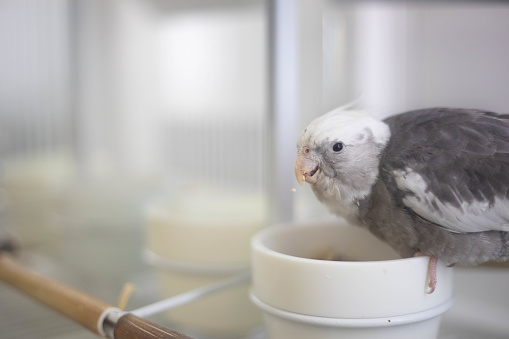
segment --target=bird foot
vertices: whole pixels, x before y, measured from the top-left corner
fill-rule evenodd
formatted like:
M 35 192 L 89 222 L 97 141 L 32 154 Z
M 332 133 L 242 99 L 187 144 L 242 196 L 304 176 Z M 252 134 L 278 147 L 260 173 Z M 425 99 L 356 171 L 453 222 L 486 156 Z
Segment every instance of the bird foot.
M 430 256 L 430 258 L 428 266 L 428 278 L 427 276 L 429 290 L 426 291 L 427 294 L 431 294 L 435 291 L 437 284 L 437 276 L 436 272 L 438 259 L 436 256 Z M 425 254 L 421 252 L 417 252 L 414 256 L 425 256 Z
M 428 277 L 429 281 L 428 285 L 430 289 L 425 293 L 431 294 L 435 291 L 437 283 L 437 276 L 436 271 L 438 258 L 435 256 L 431 256 L 429 261 L 428 268 Z

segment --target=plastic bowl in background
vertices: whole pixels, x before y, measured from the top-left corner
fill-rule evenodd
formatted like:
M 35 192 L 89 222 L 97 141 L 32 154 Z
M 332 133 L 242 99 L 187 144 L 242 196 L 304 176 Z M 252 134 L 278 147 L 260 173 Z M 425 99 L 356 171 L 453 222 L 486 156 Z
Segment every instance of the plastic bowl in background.
M 250 238 L 263 228 L 265 222 L 264 201 L 261 197 L 223 194 L 219 192 L 208 192 L 203 194 L 185 196 L 181 195 L 177 200 L 163 200 L 153 203 L 147 210 L 147 245 L 145 259 L 154 266 L 162 298 L 169 298 L 195 289 L 213 284 L 250 270 Z M 249 301 L 249 292 L 250 282 L 245 283 L 232 287 L 170 310 L 166 312 L 169 320 L 184 332 L 218 338 L 243 337 L 262 324 L 261 312 Z

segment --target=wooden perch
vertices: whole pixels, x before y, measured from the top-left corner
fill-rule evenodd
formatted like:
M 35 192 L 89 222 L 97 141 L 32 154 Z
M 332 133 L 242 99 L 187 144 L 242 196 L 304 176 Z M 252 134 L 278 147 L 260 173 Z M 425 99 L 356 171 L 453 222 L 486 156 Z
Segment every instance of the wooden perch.
M 0 279 L 42 303 L 55 310 L 98 335 L 103 335 L 98 327 L 104 325 L 99 323 L 104 312 L 113 307 L 106 303 L 63 284 L 38 274 L 24 267 L 10 255 L 6 253 L 0 255 Z M 128 313 L 124 313 L 113 326 L 114 339 L 149 339 L 153 338 L 189 339 L 189 337 Z

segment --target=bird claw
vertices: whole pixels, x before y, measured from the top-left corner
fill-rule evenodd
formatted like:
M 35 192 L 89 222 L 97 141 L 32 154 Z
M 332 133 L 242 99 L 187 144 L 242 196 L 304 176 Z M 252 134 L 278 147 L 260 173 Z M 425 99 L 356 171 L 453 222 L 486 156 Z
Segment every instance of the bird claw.
M 429 281 L 428 286 L 430 289 L 425 293 L 430 294 L 431 294 L 435 291 L 437 283 L 437 276 L 436 271 L 438 258 L 435 256 L 431 256 L 429 261 L 428 268 L 428 277 Z
M 428 265 L 428 276 L 427 274 L 428 284 L 429 290 L 426 291 L 427 294 L 431 294 L 435 291 L 437 284 L 437 276 L 436 271 L 438 259 L 436 256 L 430 256 L 430 259 Z M 425 256 L 427 255 L 421 252 L 417 252 L 414 256 Z

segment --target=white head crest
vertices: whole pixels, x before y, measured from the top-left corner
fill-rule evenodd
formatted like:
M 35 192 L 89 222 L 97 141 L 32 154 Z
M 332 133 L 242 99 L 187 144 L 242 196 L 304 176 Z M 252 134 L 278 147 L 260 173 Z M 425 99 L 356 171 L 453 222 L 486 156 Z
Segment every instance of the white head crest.
M 366 142 L 367 138 L 372 137 L 375 143 L 380 144 L 386 144 L 390 136 L 390 131 L 388 125 L 383 122 L 372 117 L 364 111 L 345 110 L 342 108 L 338 108 L 323 115 L 312 121 L 298 139 L 298 148 L 306 145 L 311 147 L 315 146 L 324 140 L 335 140 L 339 138 L 344 143 L 350 145 L 354 145 Z

